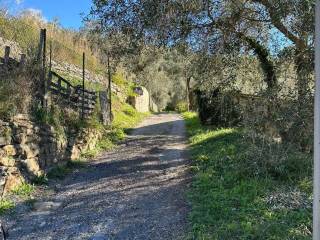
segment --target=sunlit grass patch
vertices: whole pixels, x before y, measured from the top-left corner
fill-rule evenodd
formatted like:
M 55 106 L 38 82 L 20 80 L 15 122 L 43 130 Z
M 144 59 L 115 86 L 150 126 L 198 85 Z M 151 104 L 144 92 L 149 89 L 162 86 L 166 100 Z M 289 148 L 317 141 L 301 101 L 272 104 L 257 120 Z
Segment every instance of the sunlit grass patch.
M 26 183 L 24 183 L 12 190 L 12 193 L 18 196 L 25 197 L 30 197 L 35 190 L 35 189 L 34 185 Z
M 287 146 L 271 146 L 268 151 L 262 150 L 262 146 L 257 145 L 253 147 L 251 142 L 246 138 L 244 130 L 238 129 L 217 129 L 209 127 L 202 127 L 195 113 L 185 113 L 184 116 L 190 138 L 191 148 L 191 155 L 193 160 L 194 178 L 192 187 L 188 194 L 192 204 L 192 210 L 190 216 L 192 227 L 190 239 L 293 239 L 311 239 L 311 212 L 310 181 L 308 161 L 310 156 L 295 152 L 290 148 L 285 148 Z M 270 159 L 275 154 L 279 155 L 275 159 L 287 158 L 278 164 L 273 165 L 269 163 Z M 291 150 L 289 152 L 281 151 L 280 147 Z M 306 162 L 295 164 L 297 160 Z M 283 152 L 287 154 L 282 156 Z M 254 149 L 260 153 L 253 151 Z M 278 170 L 280 166 L 282 170 Z
M 114 108 L 114 119 L 112 125 L 114 127 L 120 129 L 128 129 L 132 128 L 144 118 L 150 114 L 151 113 L 140 113 L 136 111 L 133 107 L 128 104 L 123 104 L 119 106 Z
M 2 199 L 0 199 L 0 215 L 2 215 L 6 213 L 8 211 L 14 208 L 15 204 L 10 200 Z

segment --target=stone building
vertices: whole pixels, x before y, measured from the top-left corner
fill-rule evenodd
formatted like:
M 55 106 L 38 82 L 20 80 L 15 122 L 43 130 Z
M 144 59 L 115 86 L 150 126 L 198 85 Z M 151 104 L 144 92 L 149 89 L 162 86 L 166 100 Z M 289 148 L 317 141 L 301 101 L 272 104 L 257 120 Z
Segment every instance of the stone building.
M 139 86 L 140 87 L 135 87 L 134 91 L 136 95 L 137 96 L 133 96 L 129 97 L 128 101 L 130 105 L 132 105 L 138 112 L 142 112 L 142 113 L 151 111 L 154 112 L 158 112 L 158 108 L 156 104 L 153 101 L 148 91 L 145 87 Z

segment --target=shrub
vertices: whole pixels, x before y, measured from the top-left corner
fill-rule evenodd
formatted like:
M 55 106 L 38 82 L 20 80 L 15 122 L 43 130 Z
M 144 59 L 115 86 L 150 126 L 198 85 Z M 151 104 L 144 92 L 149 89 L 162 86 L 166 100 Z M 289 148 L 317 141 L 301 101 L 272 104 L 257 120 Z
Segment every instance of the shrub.
M 223 92 L 219 89 L 215 89 L 215 90 L 208 92 L 198 90 L 196 91 L 198 106 L 199 116 L 202 124 L 206 125 L 210 125 L 228 127 L 234 126 L 238 125 L 241 121 L 241 115 L 239 107 L 235 104 L 234 97 L 234 92 Z
M 13 194 L 24 197 L 30 197 L 33 192 L 34 192 L 35 188 L 33 185 L 27 183 L 23 183 L 23 184 L 19 186 L 12 190 Z
M 188 111 L 188 103 L 183 101 L 179 102 L 178 102 L 175 108 L 176 111 L 180 113 L 182 113 Z
M 313 103 L 314 99 L 311 95 L 302 100 L 301 101 L 290 95 L 282 96 L 282 98 L 273 98 L 269 95 L 266 95 L 249 102 L 249 106 L 242 107 L 242 112 L 243 120 L 242 125 L 251 131 L 251 135 L 261 138 L 262 136 L 271 143 L 276 141 L 293 145 L 301 151 L 310 152 L 312 148 L 313 140 Z
M 12 201 L 4 199 L 0 199 L 0 215 L 2 215 L 11 209 L 14 208 L 15 205 L 14 204 Z

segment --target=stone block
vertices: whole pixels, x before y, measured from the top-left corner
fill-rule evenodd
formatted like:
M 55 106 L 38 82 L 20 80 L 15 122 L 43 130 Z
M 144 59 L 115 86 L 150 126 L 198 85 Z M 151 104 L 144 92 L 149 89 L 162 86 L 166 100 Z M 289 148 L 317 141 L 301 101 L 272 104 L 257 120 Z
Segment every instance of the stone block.
M 0 165 L 3 166 L 7 167 L 11 167 L 15 166 L 15 159 L 11 157 L 0 157 Z
M 7 156 L 13 156 L 17 155 L 18 152 L 17 151 L 16 147 L 13 145 L 7 145 L 3 147 L 2 150 L 4 151 L 4 155 Z
M 9 193 L 17 187 L 23 183 L 24 183 L 24 179 L 19 169 L 15 167 L 10 167 L 12 168 L 8 168 L 8 169 L 6 172 L 5 182 L 3 190 L 3 195 L 5 195 Z
M 0 136 L 0 146 L 2 146 L 6 145 L 11 144 L 11 136 Z
M 81 151 L 78 146 L 73 146 L 70 152 L 71 153 L 70 156 L 70 160 L 78 160 L 81 154 Z
M 12 119 L 12 121 L 16 122 L 21 121 L 29 121 L 29 117 L 28 114 L 19 114 L 15 115 Z
M 6 152 L 1 148 L 0 149 L 0 158 L 3 157 L 7 156 L 6 155 Z
M 30 129 L 26 129 L 26 135 L 30 135 L 28 136 L 33 135 L 34 135 L 34 133 L 33 128 L 28 128 Z
M 18 122 L 14 122 L 15 127 L 17 128 L 21 128 L 27 130 L 31 130 L 32 132 L 33 126 L 32 122 L 26 121 L 20 121 Z
M 0 126 L 0 146 L 2 146 L 6 145 L 11 144 L 11 140 L 12 140 L 11 138 L 12 132 L 11 128 L 7 126 Z
M 38 158 L 31 158 L 21 161 L 22 162 L 29 173 L 35 176 L 40 176 L 44 173 L 43 172 L 41 169 L 39 165 L 39 162 Z
M 137 96 L 132 97 L 129 99 L 129 103 L 139 112 L 149 112 L 150 108 L 150 98 L 149 93 L 146 88 L 142 87 L 136 87 L 134 91 L 137 93 Z
M 21 144 L 36 143 L 40 141 L 40 139 L 39 135 L 34 134 L 30 135 L 28 135 L 25 133 L 16 133 L 13 137 L 12 142 L 13 140 L 13 143 L 17 144 Z
M 7 122 L 3 122 L 5 121 L 0 120 L 0 127 L 8 127 L 9 125 L 9 123 Z
M 39 155 L 40 153 L 40 149 L 39 145 L 35 144 L 19 144 L 21 145 L 17 145 L 18 151 L 21 152 L 20 154 L 22 158 L 26 159 L 33 158 Z

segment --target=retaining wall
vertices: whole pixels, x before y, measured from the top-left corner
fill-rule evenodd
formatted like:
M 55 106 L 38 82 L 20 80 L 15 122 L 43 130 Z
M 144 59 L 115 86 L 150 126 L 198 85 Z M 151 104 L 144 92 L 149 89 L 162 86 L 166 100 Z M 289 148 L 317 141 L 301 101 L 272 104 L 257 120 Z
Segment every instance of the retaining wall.
M 0 193 L 2 196 L 6 194 L 23 182 L 28 181 L 47 172 L 53 167 L 65 163 L 69 160 L 75 160 L 79 159 L 81 153 L 93 149 L 103 134 L 96 129 L 84 129 L 80 132 L 64 129 L 64 133 L 46 124 L 39 124 L 29 119 L 27 115 L 19 115 L 7 122 L 0 121 Z

